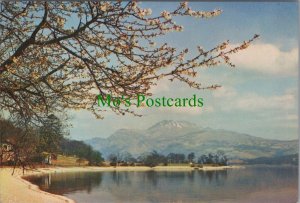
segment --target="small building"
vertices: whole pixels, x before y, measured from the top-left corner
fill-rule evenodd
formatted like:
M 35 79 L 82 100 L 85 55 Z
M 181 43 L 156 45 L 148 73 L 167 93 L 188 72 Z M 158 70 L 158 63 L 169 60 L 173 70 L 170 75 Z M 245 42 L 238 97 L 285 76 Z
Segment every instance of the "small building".
M 0 165 L 2 165 L 11 161 L 13 161 L 14 156 L 12 155 L 14 155 L 13 150 L 13 145 L 8 142 L 5 141 L 5 142 L 0 143 Z
M 57 155 L 56 155 L 53 153 L 43 152 L 42 154 L 44 158 L 44 159 L 43 163 L 51 165 L 52 164 L 52 160 L 56 160 L 57 159 Z
M 11 144 L 4 142 L 5 143 L 1 143 L 1 151 L 6 152 L 8 152 L 12 150 L 13 148 Z

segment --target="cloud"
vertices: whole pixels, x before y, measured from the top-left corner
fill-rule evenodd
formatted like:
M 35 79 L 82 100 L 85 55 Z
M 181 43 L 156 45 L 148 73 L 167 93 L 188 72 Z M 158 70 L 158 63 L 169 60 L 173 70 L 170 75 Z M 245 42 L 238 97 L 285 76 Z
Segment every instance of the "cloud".
M 262 73 L 276 75 L 297 76 L 298 60 L 298 48 L 295 48 L 288 51 L 284 51 L 280 50 L 277 46 L 270 44 L 265 44 L 256 44 L 250 45 L 247 49 L 240 52 L 236 54 L 231 57 L 232 62 L 238 67 L 256 71 Z
M 232 98 L 237 95 L 237 93 L 235 89 L 231 87 L 227 86 L 223 86 L 219 88 L 217 88 L 217 89 L 213 91 L 212 95 L 214 96 L 212 97 L 219 98 Z
M 236 108 L 244 110 L 253 110 L 274 109 L 284 109 L 288 110 L 290 109 L 294 109 L 296 105 L 296 100 L 295 95 L 291 94 L 287 94 L 276 96 L 262 96 L 255 94 L 251 94 L 242 97 L 236 100 L 235 104 Z
M 151 93 L 156 94 L 164 92 L 166 92 L 170 91 L 170 87 L 172 84 L 166 77 L 165 79 L 159 80 L 156 86 L 152 86 L 150 90 Z
M 297 121 L 298 119 L 298 115 L 296 114 L 290 114 L 285 117 L 287 119 L 285 120 Z
M 205 113 L 209 113 L 214 111 L 214 108 L 212 106 L 208 106 L 204 105 L 203 107 L 180 107 L 164 108 L 160 108 L 159 111 L 163 113 L 181 114 L 186 115 L 199 115 Z
M 293 88 L 286 89 L 282 94 L 278 95 L 260 95 L 254 92 L 250 92 L 246 93 L 241 92 L 241 93 L 231 86 L 222 86 L 222 87 L 214 91 L 212 95 L 215 101 L 213 105 L 216 108 L 222 111 L 226 111 L 226 112 L 234 110 L 251 111 L 257 111 L 270 110 L 274 111 L 277 110 L 282 111 L 291 110 L 296 111 L 297 103 L 297 89 Z

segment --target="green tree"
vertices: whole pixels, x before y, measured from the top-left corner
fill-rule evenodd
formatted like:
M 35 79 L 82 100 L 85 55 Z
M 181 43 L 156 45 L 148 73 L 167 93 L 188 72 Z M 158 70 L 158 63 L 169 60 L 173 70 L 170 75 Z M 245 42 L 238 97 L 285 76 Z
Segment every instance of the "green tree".
M 195 154 L 196 153 L 192 152 L 190 153 L 189 153 L 187 157 L 189 162 L 192 163 L 193 163 L 195 158 Z
M 156 151 L 155 150 L 152 152 L 147 156 L 145 158 L 143 161 L 145 165 L 150 167 L 154 167 L 160 164 L 168 165 L 167 164 L 167 159 L 164 155 L 160 154 Z
M 71 140 L 67 139 L 63 139 L 63 140 L 61 143 L 61 150 L 63 154 L 68 155 L 74 155 L 80 158 L 83 158 L 89 161 L 89 165 L 97 165 L 101 164 L 104 160 L 101 153 L 95 150 L 89 145 L 85 144 L 83 141 Z
M 108 157 L 108 159 L 110 163 L 111 166 L 117 166 L 118 160 L 118 156 L 115 154 L 110 154 Z
M 3 156 L 5 152 L 2 148 L 2 144 L 7 143 L 11 145 L 14 145 L 16 142 L 17 135 L 19 134 L 20 130 L 21 129 L 16 128 L 12 122 L 1 117 L 0 118 L 0 165 L 2 165 L 3 160 Z
M 122 161 L 126 163 L 132 164 L 132 163 L 136 162 L 136 160 L 131 153 L 127 152 L 123 152 L 122 155 Z
M 100 165 L 104 160 L 101 153 L 98 151 L 92 150 L 88 158 L 89 164 L 90 165 Z
M 176 153 L 169 153 L 166 158 L 167 158 L 168 162 L 171 163 L 184 163 L 185 161 L 185 156 L 184 154 Z
M 43 151 L 51 153 L 57 153 L 60 149 L 60 145 L 63 139 L 65 134 L 64 127 L 60 119 L 53 114 L 52 114 L 47 117 L 47 118 L 43 123 L 43 124 L 39 129 L 39 136 L 40 140 L 39 147 L 39 151 Z

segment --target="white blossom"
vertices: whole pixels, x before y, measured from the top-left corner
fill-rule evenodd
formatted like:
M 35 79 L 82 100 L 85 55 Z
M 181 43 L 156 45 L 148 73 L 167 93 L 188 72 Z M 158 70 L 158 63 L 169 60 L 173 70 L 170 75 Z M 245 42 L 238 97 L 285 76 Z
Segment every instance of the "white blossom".
M 161 16 L 165 18 L 166 20 L 170 20 L 171 19 L 171 15 L 170 12 L 164 10 L 161 14 Z

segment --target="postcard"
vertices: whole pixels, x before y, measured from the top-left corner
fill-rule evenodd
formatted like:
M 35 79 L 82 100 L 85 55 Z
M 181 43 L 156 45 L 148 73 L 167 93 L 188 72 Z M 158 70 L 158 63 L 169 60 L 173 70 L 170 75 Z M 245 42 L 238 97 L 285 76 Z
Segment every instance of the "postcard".
M 0 203 L 58 203 L 62 202 L 93 203 L 226 203 L 297 203 L 298 199 L 298 160 L 299 155 L 298 120 L 299 14 L 298 1 L 117 1 L 0 1 Z

